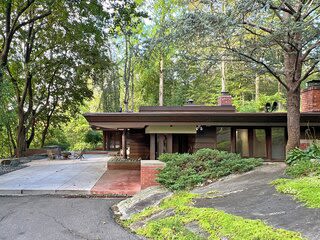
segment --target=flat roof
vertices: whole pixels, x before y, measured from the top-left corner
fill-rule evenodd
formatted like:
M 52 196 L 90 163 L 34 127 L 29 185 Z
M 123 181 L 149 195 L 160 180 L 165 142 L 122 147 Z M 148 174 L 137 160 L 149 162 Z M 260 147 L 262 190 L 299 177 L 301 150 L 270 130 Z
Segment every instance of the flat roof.
M 287 112 L 257 113 L 229 112 L 166 112 L 162 111 L 150 112 L 141 112 L 130 112 L 98 113 L 85 113 L 84 116 L 92 127 L 107 128 L 143 128 L 150 125 L 185 125 L 189 124 L 204 125 L 227 126 L 285 126 L 287 125 Z M 300 117 L 301 126 L 320 126 L 320 112 L 313 112 L 311 113 L 301 113 L 301 119 Z

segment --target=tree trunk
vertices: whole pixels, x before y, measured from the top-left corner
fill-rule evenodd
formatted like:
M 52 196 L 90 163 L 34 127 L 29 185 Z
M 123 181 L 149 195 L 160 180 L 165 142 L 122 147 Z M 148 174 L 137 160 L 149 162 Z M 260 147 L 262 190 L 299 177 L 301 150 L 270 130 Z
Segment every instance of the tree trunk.
M 256 75 L 255 80 L 255 101 L 257 102 L 259 100 L 260 88 L 260 79 L 258 75 Z
M 24 125 L 24 113 L 19 112 L 19 120 L 17 134 L 17 144 L 16 153 L 17 157 L 21 157 L 25 156 L 25 153 L 27 149 L 26 136 L 26 129 Z
M 134 67 L 132 67 L 131 74 L 131 107 L 133 113 L 134 111 Z
M 128 77 L 129 60 L 130 57 L 128 51 L 129 46 L 129 41 L 127 36 L 125 36 L 125 57 L 124 74 L 124 78 L 125 90 L 124 99 L 125 111 L 128 112 L 129 108 L 129 80 L 127 80 L 131 77 L 129 76 Z M 130 75 L 130 71 L 129 74 Z
M 41 142 L 41 148 L 43 148 L 45 144 L 46 137 L 48 132 L 49 126 L 49 124 L 46 124 L 44 129 L 42 133 Z
M 159 86 L 159 106 L 163 106 L 163 100 L 164 84 L 164 80 L 163 67 L 164 63 L 163 61 L 163 57 L 161 54 L 160 59 L 160 69 Z
M 288 152 L 296 147 L 299 147 L 300 143 L 300 88 L 296 89 L 298 90 L 293 91 L 289 90 L 287 94 L 287 122 L 288 136 L 288 140 L 286 148 L 287 153 Z
M 222 60 L 221 65 L 221 92 L 226 92 L 226 83 L 225 68 L 225 62 L 226 61 Z
M 282 89 L 281 91 L 282 86 L 280 82 L 278 82 L 278 94 L 281 96 L 283 96 Z M 285 108 L 284 107 L 281 102 L 278 102 L 278 107 L 279 111 L 281 111 Z
M 287 89 L 287 125 L 288 139 L 286 149 L 287 153 L 295 148 L 300 146 L 300 85 L 300 81 L 302 73 L 302 64 L 301 51 L 297 52 L 295 48 L 289 48 L 291 49 L 284 54 L 284 63 L 286 80 L 288 88 Z M 296 42 L 296 48 L 299 49 L 300 43 L 300 38 L 298 34 L 295 38 Z

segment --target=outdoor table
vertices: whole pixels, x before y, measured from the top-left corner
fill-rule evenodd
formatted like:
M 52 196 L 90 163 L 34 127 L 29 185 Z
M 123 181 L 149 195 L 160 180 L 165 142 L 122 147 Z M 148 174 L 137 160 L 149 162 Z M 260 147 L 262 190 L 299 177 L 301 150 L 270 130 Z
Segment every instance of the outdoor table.
M 64 152 L 61 152 L 61 154 L 64 160 L 65 159 L 69 159 L 69 156 L 71 156 L 71 152 L 66 151 L 62 151 Z

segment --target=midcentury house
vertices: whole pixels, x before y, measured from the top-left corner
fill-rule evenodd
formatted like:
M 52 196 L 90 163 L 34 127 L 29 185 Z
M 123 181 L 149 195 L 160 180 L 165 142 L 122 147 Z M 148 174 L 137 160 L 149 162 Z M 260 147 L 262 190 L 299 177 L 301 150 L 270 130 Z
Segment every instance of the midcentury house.
M 243 113 L 237 112 L 233 106 L 231 96 L 225 93 L 219 99 L 219 106 L 209 106 L 195 105 L 191 102 L 184 106 L 178 107 L 159 107 L 155 106 L 141 107 L 139 112 L 93 113 L 88 113 L 84 115 L 93 129 L 103 131 L 104 141 L 104 150 L 122 152 L 125 157 L 147 159 L 156 159 L 160 154 L 176 152 L 183 153 L 191 153 L 201 148 L 211 148 L 239 153 L 244 157 L 260 157 L 270 161 L 283 161 L 285 157 L 285 147 L 287 139 L 287 119 L 287 114 L 283 112 Z M 310 81 L 306 90 L 302 90 L 301 137 L 301 145 L 310 142 L 310 136 L 320 138 L 320 81 Z

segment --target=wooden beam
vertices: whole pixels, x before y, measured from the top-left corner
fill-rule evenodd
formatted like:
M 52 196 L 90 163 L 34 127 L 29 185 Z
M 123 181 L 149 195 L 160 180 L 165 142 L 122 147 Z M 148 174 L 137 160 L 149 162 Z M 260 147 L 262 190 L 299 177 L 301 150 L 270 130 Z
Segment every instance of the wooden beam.
M 110 151 L 111 139 L 111 132 L 107 132 L 106 138 L 107 136 L 106 143 L 106 147 L 107 151 Z
M 253 145 L 254 138 L 253 134 L 254 134 L 253 130 L 254 132 L 253 128 L 248 128 L 248 141 L 249 153 L 249 157 L 253 157 L 253 151 L 254 153 Z
M 164 140 L 165 138 L 163 134 L 159 134 L 157 135 L 158 149 L 158 156 L 160 156 L 163 152 L 164 154 Z
M 127 151 L 126 136 L 126 130 L 125 128 L 122 132 L 122 146 L 123 158 L 127 159 L 125 158 L 127 158 L 127 153 L 126 149 Z
M 236 150 L 236 128 L 232 127 L 231 130 L 231 140 L 230 138 L 231 142 L 231 152 L 234 152 L 235 154 Z
M 155 149 L 156 145 L 155 134 L 150 134 L 150 160 L 156 160 L 156 147 Z
M 107 149 L 107 145 L 106 147 L 107 143 L 107 132 L 105 131 L 103 131 L 103 150 L 106 151 Z
M 173 151 L 173 135 L 171 134 L 167 134 L 167 153 L 172 153 Z
M 271 128 L 267 128 L 265 129 L 266 133 L 266 153 L 267 153 L 266 155 L 267 159 L 272 160 L 272 141 L 271 132 Z

